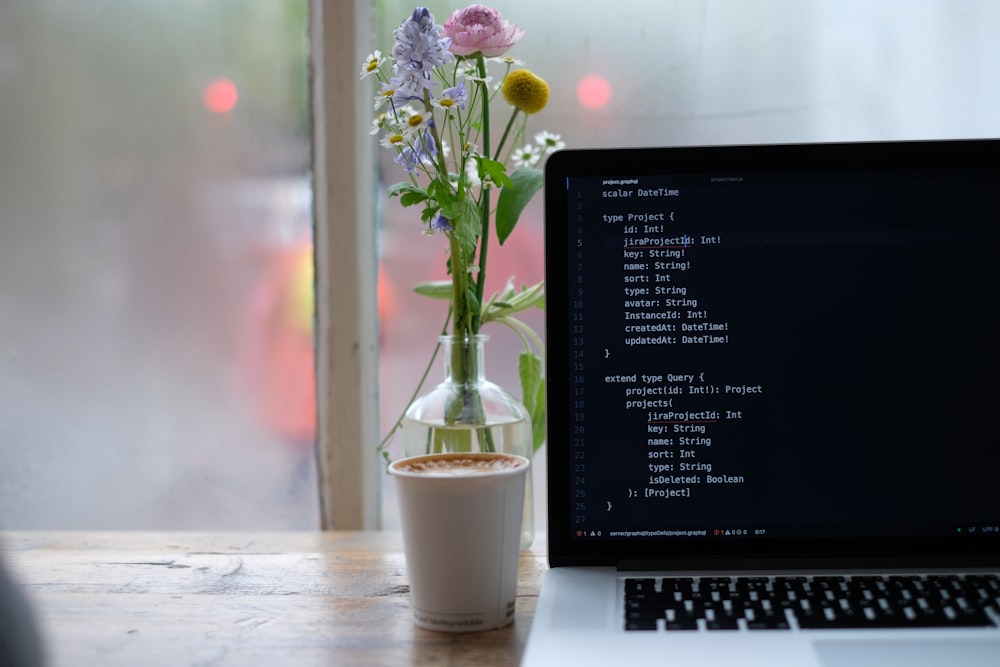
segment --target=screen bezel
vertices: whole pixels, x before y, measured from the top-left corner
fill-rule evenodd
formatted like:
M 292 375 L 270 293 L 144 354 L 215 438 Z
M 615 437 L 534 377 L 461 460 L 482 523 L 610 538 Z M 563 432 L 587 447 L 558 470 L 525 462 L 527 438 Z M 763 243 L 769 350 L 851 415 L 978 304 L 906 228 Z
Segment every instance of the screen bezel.
M 567 346 L 570 335 L 568 268 L 569 219 L 565 183 L 568 177 L 626 177 L 657 174 L 706 174 L 896 169 L 901 168 L 987 168 L 996 170 L 1000 185 L 1000 139 L 964 139 L 959 140 L 643 148 L 562 150 L 549 157 L 545 173 L 545 241 L 547 370 L 546 374 L 547 406 L 548 557 L 551 565 L 614 565 L 624 563 L 658 563 L 665 567 L 711 562 L 799 564 L 803 567 L 880 565 L 890 562 L 898 566 L 929 566 L 962 559 L 972 564 L 990 565 L 1000 562 L 1000 539 L 990 536 L 847 539 L 713 538 L 620 540 L 572 539 L 570 487 L 571 449 L 568 431 L 558 428 L 569 422 L 571 387 Z

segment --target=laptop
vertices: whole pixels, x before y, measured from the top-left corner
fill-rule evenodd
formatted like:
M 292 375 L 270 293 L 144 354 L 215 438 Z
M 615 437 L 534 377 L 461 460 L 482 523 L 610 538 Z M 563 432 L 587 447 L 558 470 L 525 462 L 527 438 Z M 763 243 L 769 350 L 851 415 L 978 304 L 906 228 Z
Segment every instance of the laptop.
M 551 155 L 545 173 L 549 559 L 522 664 L 527 665 L 784 665 L 832 667 L 878 665 L 1000 665 L 1000 140 L 937 141 L 571 150 Z

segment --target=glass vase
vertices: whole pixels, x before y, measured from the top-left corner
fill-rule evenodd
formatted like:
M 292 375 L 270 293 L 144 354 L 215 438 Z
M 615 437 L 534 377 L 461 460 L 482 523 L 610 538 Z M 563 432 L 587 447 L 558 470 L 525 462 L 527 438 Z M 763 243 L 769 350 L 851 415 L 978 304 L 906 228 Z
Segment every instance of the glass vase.
M 488 336 L 480 334 L 472 337 L 440 336 L 444 366 L 444 380 L 429 392 L 419 397 L 409 406 L 402 421 L 405 456 L 444 452 L 500 452 L 516 454 L 532 459 L 532 427 L 529 413 L 520 401 L 485 377 L 484 350 Z M 522 549 L 530 547 L 534 537 L 534 522 L 531 468 L 528 469 L 520 545 Z

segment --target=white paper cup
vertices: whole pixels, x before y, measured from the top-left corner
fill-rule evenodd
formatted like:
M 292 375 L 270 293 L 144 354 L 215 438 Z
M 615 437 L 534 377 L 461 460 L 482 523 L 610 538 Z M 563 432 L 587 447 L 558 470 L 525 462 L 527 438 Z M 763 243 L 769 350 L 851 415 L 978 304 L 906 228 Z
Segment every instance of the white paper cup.
M 531 461 L 521 456 L 498 453 L 447 453 L 406 458 L 392 463 L 388 469 L 396 481 L 413 611 L 416 624 L 429 629 L 450 632 L 469 632 L 503 627 L 514 620 L 520 536 L 526 473 Z

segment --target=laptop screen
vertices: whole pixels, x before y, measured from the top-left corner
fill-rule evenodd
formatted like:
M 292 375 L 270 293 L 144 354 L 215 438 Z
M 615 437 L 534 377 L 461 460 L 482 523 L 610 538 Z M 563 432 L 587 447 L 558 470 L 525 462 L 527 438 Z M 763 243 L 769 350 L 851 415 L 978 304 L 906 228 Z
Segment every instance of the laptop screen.
M 549 422 L 550 546 L 556 564 L 562 552 L 618 559 L 668 553 L 770 552 L 777 544 L 800 553 L 863 552 L 868 544 L 939 551 L 997 549 L 1000 544 L 1000 220 L 1000 141 L 955 141 L 563 151 L 549 159 L 546 176 L 546 252 Z

